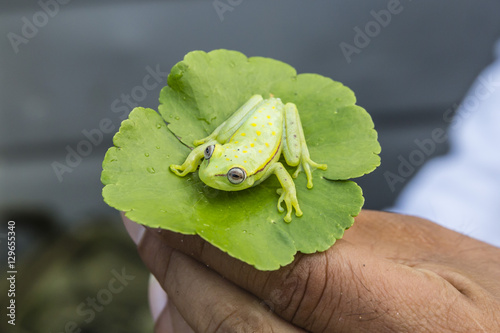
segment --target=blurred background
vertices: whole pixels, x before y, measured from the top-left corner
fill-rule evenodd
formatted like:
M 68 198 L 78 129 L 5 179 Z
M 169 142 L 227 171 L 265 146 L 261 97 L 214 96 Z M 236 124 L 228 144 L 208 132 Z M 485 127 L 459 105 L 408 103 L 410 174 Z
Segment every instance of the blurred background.
M 24 0 L 0 4 L 0 195 L 0 259 L 6 263 L 7 220 L 15 220 L 17 265 L 16 296 L 16 327 L 8 326 L 2 309 L 0 330 L 5 332 L 66 332 L 151 331 L 152 324 L 147 305 L 146 288 L 148 275 L 122 225 L 117 212 L 102 202 L 100 180 L 101 162 L 121 122 L 135 105 L 157 109 L 160 89 L 166 84 L 166 73 L 191 50 L 235 49 L 249 56 L 272 57 L 290 64 L 300 73 L 318 73 L 344 83 L 356 93 L 358 103 L 372 115 L 382 148 L 382 164 L 376 171 L 357 180 L 364 190 L 365 208 L 383 209 L 391 205 L 403 187 L 425 161 L 447 151 L 447 142 L 436 142 L 432 150 L 423 150 L 415 143 L 430 138 L 437 129 L 446 130 L 456 107 L 479 72 L 493 60 L 493 44 L 500 36 L 500 3 L 496 1 L 471 2 L 462 0 L 430 1 L 393 0 L 362 2 L 326 1 L 203 0 L 175 1 L 94 1 L 42 0 L 37 2 Z M 6 278 L 1 279 L 2 300 L 7 289 Z M 411 152 L 421 149 L 420 158 Z

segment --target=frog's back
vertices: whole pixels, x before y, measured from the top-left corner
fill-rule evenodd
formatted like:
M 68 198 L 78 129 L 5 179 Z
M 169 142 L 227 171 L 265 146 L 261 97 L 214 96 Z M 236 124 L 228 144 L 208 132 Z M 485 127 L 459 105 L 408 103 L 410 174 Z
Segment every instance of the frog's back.
M 283 112 L 284 106 L 279 98 L 270 98 L 263 101 L 256 107 L 254 111 L 234 134 L 226 145 L 226 160 L 231 161 L 244 167 L 249 175 L 255 174 L 261 171 L 273 162 L 279 159 L 281 151 L 281 144 L 283 128 Z

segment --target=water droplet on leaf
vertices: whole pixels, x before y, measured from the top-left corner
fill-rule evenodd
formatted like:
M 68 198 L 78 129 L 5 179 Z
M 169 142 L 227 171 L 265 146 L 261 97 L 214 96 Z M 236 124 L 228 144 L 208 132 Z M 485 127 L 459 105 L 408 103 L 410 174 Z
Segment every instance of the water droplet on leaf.
M 176 120 L 180 120 L 180 117 L 178 116 L 175 117 Z
M 151 155 L 148 153 L 143 154 L 146 156 L 144 157 L 149 157 Z
M 163 126 L 160 124 L 158 124 L 156 125 L 157 129 L 159 129 Z
M 147 171 L 150 173 L 155 173 L 155 169 L 152 167 L 147 167 Z

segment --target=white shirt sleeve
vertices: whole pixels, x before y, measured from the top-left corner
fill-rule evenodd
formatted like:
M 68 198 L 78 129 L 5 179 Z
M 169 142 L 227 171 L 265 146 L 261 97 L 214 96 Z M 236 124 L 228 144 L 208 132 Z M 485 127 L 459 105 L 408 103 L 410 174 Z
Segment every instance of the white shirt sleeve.
M 459 107 L 449 128 L 450 152 L 446 155 L 432 160 L 424 166 L 403 190 L 391 211 L 424 217 L 448 228 L 500 247 L 500 57 L 497 61 L 484 70 L 478 77 Z M 500 42 L 496 50 L 500 55 Z

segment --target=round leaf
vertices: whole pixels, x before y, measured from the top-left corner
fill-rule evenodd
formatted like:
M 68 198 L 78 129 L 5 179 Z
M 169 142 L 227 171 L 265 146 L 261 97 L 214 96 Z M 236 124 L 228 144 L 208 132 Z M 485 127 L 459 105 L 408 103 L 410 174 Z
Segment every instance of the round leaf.
M 378 155 L 380 149 L 370 116 L 361 107 L 354 105 L 355 97 L 351 90 L 339 83 L 315 74 L 297 74 L 291 66 L 275 60 L 264 58 L 248 58 L 236 51 L 218 50 L 208 53 L 194 50 L 172 69 L 166 86 L 160 94 L 160 115 L 151 109 L 135 108 L 123 123 L 104 159 L 101 179 L 104 185 L 103 197 L 109 205 L 125 212 L 130 219 L 151 227 L 159 227 L 186 234 L 197 234 L 227 253 L 262 270 L 274 270 L 291 262 L 296 252 L 311 253 L 328 249 L 353 222 L 363 204 L 362 190 L 350 179 L 372 171 L 380 162 Z M 196 173 L 180 178 L 169 170 L 169 164 L 181 164 L 189 153 L 192 141 L 207 136 L 251 96 L 257 93 L 266 96 L 270 94 L 297 105 L 312 159 L 329 165 L 327 171 L 317 170 L 313 172 L 314 189 L 306 189 L 306 176 L 302 173 L 294 180 L 300 206 L 304 214 L 301 218 L 294 216 L 291 223 L 286 223 L 277 208 L 279 182 L 272 176 L 259 185 L 243 191 L 227 192 L 213 189 L 201 182 Z

